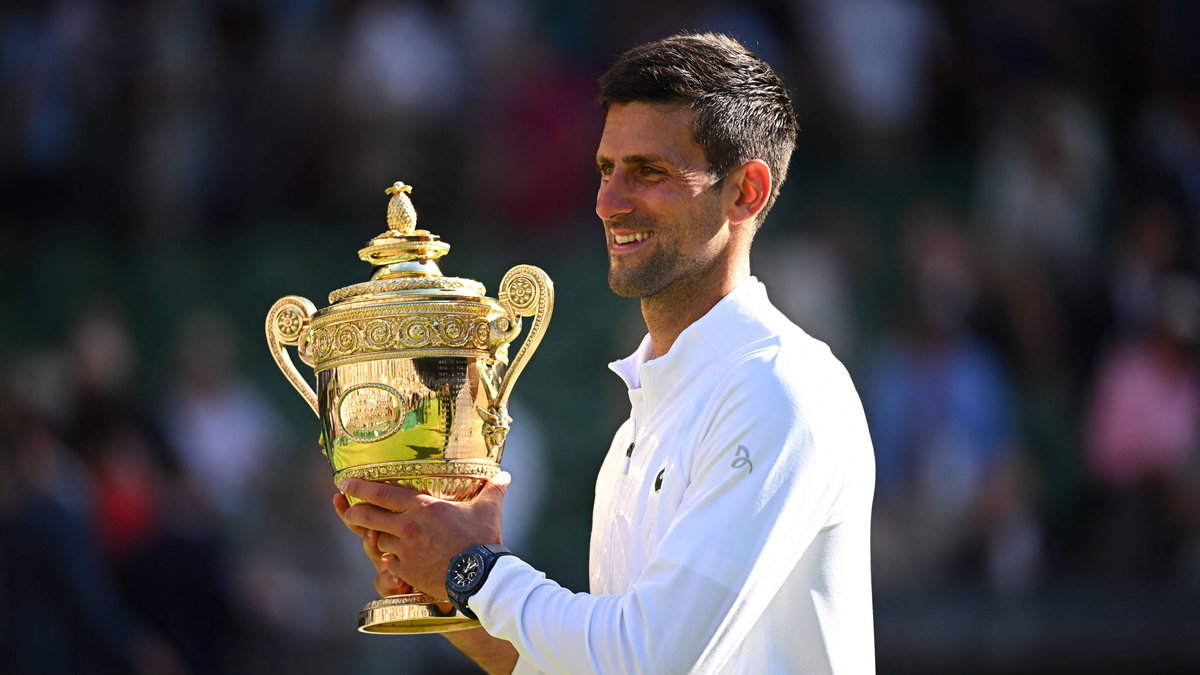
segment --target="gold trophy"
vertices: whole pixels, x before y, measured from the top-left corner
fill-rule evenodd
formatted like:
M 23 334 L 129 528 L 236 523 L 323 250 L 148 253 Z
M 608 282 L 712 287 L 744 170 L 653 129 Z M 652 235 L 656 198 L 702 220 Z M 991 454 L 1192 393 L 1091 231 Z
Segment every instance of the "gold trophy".
M 483 285 L 473 280 L 443 276 L 435 260 L 448 252 L 450 246 L 428 231 L 416 229 L 416 213 L 409 197 L 412 187 L 398 182 L 385 191 L 392 195 L 387 212 L 388 231 L 372 239 L 358 256 L 375 266 L 370 280 L 331 292 L 328 307 L 319 310 L 306 298 L 287 295 L 274 303 L 266 318 L 266 338 L 278 367 L 322 421 L 321 441 L 337 481 L 350 476 L 412 488 L 446 500 L 467 501 L 477 495 L 485 481 L 497 473 L 510 421 L 505 407 L 514 382 L 541 341 L 553 308 L 553 284 L 543 270 L 523 264 L 513 268 L 502 278 L 497 299 L 487 298 Z M 421 592 L 375 599 L 358 614 L 359 631 L 370 633 L 414 633 L 447 632 L 479 625 L 452 608 Z M 301 360 L 316 371 L 315 392 L 293 364 L 286 347 L 295 347 Z M 521 317 L 534 317 L 527 337 L 510 362 L 507 347 L 521 332 Z

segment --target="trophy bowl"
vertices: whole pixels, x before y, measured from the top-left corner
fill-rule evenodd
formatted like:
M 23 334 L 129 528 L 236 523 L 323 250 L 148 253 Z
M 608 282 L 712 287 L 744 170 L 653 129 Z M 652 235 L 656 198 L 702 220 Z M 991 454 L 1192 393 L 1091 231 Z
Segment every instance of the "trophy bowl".
M 467 501 L 474 498 L 488 479 L 498 473 L 510 419 L 507 413 L 507 397 L 526 362 L 541 341 L 553 308 L 553 284 L 543 270 L 525 264 L 514 267 L 502 279 L 496 299 L 486 297 L 483 285 L 473 280 L 443 276 L 435 261 L 449 251 L 449 245 L 427 231 L 416 229 L 416 213 L 408 196 L 412 187 L 399 182 L 389 188 L 388 231 L 372 239 L 358 255 L 375 267 L 370 280 L 331 292 L 328 307 L 319 310 L 304 297 L 287 296 L 275 301 L 266 318 L 266 338 L 277 365 L 321 421 L 321 443 L 336 482 L 351 477 L 408 487 L 446 500 Z M 374 599 L 358 614 L 359 631 L 391 634 L 445 632 L 478 626 L 447 604 L 421 592 Z M 286 347 L 294 347 L 301 360 L 315 371 L 315 391 L 293 363 Z M 508 348 L 521 332 L 522 317 L 534 317 L 527 336 L 511 361 Z

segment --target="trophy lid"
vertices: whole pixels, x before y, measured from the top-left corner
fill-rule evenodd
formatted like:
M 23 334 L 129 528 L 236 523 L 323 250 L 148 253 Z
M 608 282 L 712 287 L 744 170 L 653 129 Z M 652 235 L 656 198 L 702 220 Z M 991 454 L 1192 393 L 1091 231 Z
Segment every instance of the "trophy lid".
M 504 373 L 493 400 L 503 402 L 512 383 L 524 364 L 523 357 L 536 349 L 553 306 L 553 286 L 543 271 L 527 264 L 511 268 L 501 280 L 497 298 L 487 298 L 484 286 L 477 281 L 443 276 L 436 261 L 451 248 L 434 234 L 416 227 L 417 215 L 409 196 L 413 188 L 399 181 L 385 191 L 391 196 L 387 213 L 388 230 L 369 241 L 358 255 L 375 267 L 371 280 L 332 291 L 329 306 L 318 310 L 310 301 L 297 295 L 278 299 L 269 312 L 266 325 L 267 337 L 277 363 L 319 416 L 323 404 L 295 369 L 283 347 L 295 346 L 302 361 L 319 373 L 343 366 L 390 359 L 457 358 L 477 359 L 493 375 Z M 508 360 L 508 346 L 521 332 L 522 317 L 536 317 L 513 362 Z
M 384 192 L 391 195 L 387 212 L 388 230 L 372 239 L 359 252 L 360 259 L 376 266 L 369 281 L 334 290 L 328 297 L 331 304 L 381 293 L 413 294 L 425 297 L 484 297 L 486 290 L 478 281 L 443 276 L 436 261 L 450 250 L 450 245 L 427 230 L 416 228 L 417 214 L 409 196 L 413 187 L 397 181 Z

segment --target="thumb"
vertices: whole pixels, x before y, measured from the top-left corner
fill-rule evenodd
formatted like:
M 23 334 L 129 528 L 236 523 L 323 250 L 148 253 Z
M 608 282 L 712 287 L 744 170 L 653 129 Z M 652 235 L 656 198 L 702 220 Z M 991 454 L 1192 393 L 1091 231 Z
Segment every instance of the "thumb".
M 501 471 L 486 482 L 475 500 L 481 500 L 492 501 L 499 503 L 502 501 L 508 486 L 511 481 L 511 475 L 505 471 Z

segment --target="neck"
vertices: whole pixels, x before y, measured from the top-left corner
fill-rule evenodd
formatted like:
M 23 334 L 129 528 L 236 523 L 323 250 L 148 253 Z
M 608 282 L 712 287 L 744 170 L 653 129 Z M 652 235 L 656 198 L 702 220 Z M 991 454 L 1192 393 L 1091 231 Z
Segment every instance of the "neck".
M 677 284 L 657 294 L 641 299 L 641 308 L 654 350 L 654 358 L 659 358 L 668 352 L 682 331 L 709 312 L 719 301 L 750 276 L 749 263 L 740 264 L 729 268 L 722 274 L 713 274 L 691 282 Z

